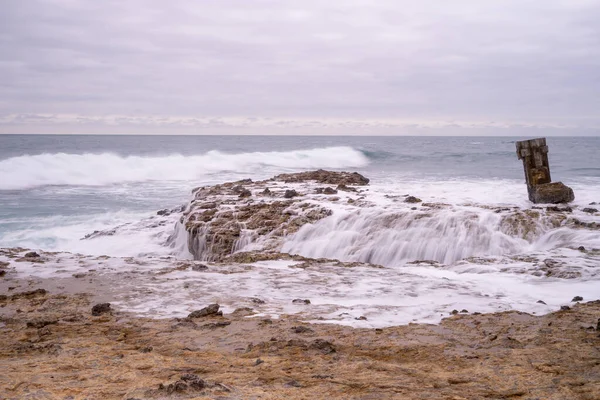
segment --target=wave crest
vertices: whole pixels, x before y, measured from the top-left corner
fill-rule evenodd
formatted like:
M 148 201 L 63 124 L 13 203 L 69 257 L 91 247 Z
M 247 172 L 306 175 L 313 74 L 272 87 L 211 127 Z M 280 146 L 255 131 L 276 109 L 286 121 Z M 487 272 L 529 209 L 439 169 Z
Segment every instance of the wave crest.
M 259 152 L 231 154 L 213 150 L 201 155 L 185 156 L 178 154 L 163 156 L 123 156 L 112 153 L 91 154 L 71 154 L 61 153 L 18 156 L 0 161 L 0 190 L 16 190 L 48 185 L 75 185 L 98 186 L 121 183 L 152 181 L 192 181 L 207 175 L 222 172 L 256 173 L 257 170 L 279 172 L 283 169 L 342 168 L 356 168 L 366 166 L 369 162 L 368 158 L 362 153 L 350 147 L 332 147 L 280 152 Z

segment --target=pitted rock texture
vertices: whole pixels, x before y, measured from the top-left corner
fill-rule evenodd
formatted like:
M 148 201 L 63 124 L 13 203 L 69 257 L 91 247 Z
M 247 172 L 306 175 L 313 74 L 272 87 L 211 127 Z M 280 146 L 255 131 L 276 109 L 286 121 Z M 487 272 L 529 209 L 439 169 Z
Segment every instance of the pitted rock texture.
M 250 179 L 194 189 L 194 199 L 184 213 L 180 221 L 188 235 L 188 248 L 196 260 L 220 261 L 251 244 L 256 244 L 263 250 L 273 250 L 280 244 L 283 237 L 297 232 L 303 225 L 315 222 L 332 214 L 331 210 L 322 203 L 337 201 L 337 198 L 320 196 L 319 201 L 315 201 L 314 195 L 335 192 L 333 187 L 323 187 L 322 184 L 341 185 L 365 185 L 370 181 L 358 173 L 319 171 L 279 175 L 267 181 L 254 182 Z

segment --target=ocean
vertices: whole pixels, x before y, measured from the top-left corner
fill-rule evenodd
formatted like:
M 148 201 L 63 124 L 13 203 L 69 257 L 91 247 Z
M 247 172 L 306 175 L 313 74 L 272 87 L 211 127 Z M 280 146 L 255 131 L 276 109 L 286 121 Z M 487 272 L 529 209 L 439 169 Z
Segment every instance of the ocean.
M 440 306 L 452 307 L 454 293 L 462 303 L 482 312 L 511 309 L 549 313 L 576 295 L 599 296 L 600 231 L 588 224 L 600 223 L 600 214 L 582 210 L 600 200 L 600 137 L 548 137 L 552 181 L 561 181 L 575 189 L 574 210 L 558 222 L 542 219 L 531 222 L 533 229 L 507 228 L 509 213 L 533 209 L 527 197 L 522 164 L 515 154 L 515 141 L 527 138 L 499 137 L 374 137 L 258 136 L 186 136 L 0 135 L 0 248 L 14 247 L 94 256 L 187 259 L 191 257 L 186 245 L 173 246 L 177 218 L 156 223 L 156 211 L 188 205 L 195 187 L 245 179 L 266 179 L 278 174 L 318 169 L 356 171 L 371 179 L 369 189 L 374 206 L 362 212 L 338 207 L 332 215 L 286 238 L 280 250 L 309 257 L 374 263 L 390 270 L 385 275 L 358 275 L 347 278 L 365 280 L 361 290 L 340 292 L 339 300 L 320 294 L 313 295 L 345 309 L 367 304 L 360 312 L 367 314 L 375 308 L 381 317 L 368 319 L 373 326 L 419 321 L 435 322 Z M 407 195 L 419 197 L 424 203 L 445 205 L 413 218 L 405 204 L 394 203 L 391 199 Z M 411 307 L 413 311 L 390 309 L 400 299 L 411 300 L 420 293 L 423 297 Z M 391 296 L 390 271 L 404 284 L 404 295 Z M 172 313 L 183 313 L 192 305 L 180 299 L 165 309 Z M 490 302 L 481 292 L 500 286 L 507 290 Z M 545 296 L 546 308 L 534 304 L 532 296 Z M 299 293 L 307 292 L 306 284 L 297 280 Z M 454 289 L 444 285 L 445 280 L 460 282 Z M 588 223 L 587 228 L 568 222 L 574 219 Z M 110 231 L 90 241 L 85 236 Z M 233 281 L 222 281 L 220 287 L 231 287 Z M 150 312 L 161 307 L 153 306 L 138 312 Z M 561 273 L 547 272 L 557 265 Z M 269 285 L 262 285 L 259 291 L 269 291 Z M 363 324 L 352 319 L 343 323 Z

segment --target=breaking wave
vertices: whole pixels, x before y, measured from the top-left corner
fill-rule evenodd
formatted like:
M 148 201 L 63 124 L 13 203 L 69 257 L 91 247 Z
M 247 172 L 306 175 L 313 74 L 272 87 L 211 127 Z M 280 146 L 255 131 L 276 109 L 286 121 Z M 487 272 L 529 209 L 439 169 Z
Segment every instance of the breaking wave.
M 259 152 L 232 154 L 216 151 L 210 151 L 202 155 L 185 156 L 178 154 L 162 156 L 123 156 L 112 153 L 90 154 L 68 154 L 64 153 L 27 155 L 0 160 L 0 190 L 16 190 L 48 185 L 73 185 L 98 186 L 122 183 L 153 181 L 192 181 L 207 175 L 223 172 L 250 173 L 255 177 L 258 170 L 267 173 L 271 170 L 279 172 L 283 169 L 342 168 L 356 168 L 366 166 L 369 162 L 368 157 L 353 148 L 342 146 L 280 152 Z

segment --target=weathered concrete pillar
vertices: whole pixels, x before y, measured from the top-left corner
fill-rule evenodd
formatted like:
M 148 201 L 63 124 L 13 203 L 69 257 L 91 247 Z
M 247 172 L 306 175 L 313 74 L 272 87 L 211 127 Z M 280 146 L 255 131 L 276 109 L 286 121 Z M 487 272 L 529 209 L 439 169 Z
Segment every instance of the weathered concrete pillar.
M 517 155 L 519 159 L 523 161 L 526 181 L 528 189 L 529 200 L 535 203 L 562 203 L 574 201 L 574 194 L 571 188 L 568 187 L 560 182 L 551 183 L 551 177 L 548 159 L 548 149 L 545 138 L 538 138 L 536 139 L 516 142 Z

